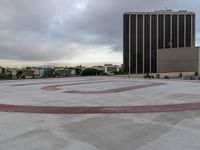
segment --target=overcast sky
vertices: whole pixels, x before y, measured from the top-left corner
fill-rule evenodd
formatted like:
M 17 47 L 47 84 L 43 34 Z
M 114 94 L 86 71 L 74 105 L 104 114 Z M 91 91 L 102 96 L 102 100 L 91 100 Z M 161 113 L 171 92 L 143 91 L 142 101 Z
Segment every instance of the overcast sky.
M 72 65 L 77 65 L 81 64 L 88 65 L 110 63 L 121 64 L 123 51 L 122 48 L 123 42 L 122 40 L 123 12 L 130 11 L 151 11 L 169 8 L 174 10 L 185 9 L 196 12 L 196 45 L 200 45 L 200 29 L 197 24 L 199 23 L 200 19 L 199 11 L 200 1 L 198 0 L 119 0 L 0 0 L 0 66 L 20 66 L 27 65 L 31 66 L 55 64 Z

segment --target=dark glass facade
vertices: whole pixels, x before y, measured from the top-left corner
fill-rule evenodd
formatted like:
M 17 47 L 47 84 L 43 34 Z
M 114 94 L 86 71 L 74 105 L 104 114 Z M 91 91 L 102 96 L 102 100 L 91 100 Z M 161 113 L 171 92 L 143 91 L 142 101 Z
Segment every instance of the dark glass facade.
M 124 15 L 123 24 L 123 34 L 124 32 L 123 37 L 123 58 L 124 72 L 129 72 L 129 15 Z
M 174 12 L 154 12 L 150 13 L 128 13 L 124 14 L 123 19 L 123 44 L 124 42 L 123 49 L 123 56 L 124 70 L 127 74 L 130 68 L 130 73 L 153 73 L 157 72 L 157 49 L 187 47 L 191 47 L 195 45 L 195 14 L 187 12 L 188 13 Z
M 186 47 L 190 47 L 191 45 L 191 15 L 186 15 Z
M 195 23 L 196 25 L 195 18 L 195 14 L 193 14 L 192 17 L 192 46 L 196 45 L 195 44 Z
M 185 27 L 184 22 L 184 15 L 179 15 L 179 47 L 184 47 L 184 25 Z
M 170 29 L 171 21 L 170 15 L 165 15 L 165 48 L 170 48 L 171 37 L 171 33 Z
M 136 55 L 136 36 L 132 36 L 135 35 L 136 35 L 136 15 L 132 15 L 131 18 L 131 25 L 132 23 L 131 30 L 131 36 L 132 34 L 131 43 L 131 58 L 134 58 L 132 59 L 131 60 L 131 71 L 132 73 L 136 73 L 136 67 L 137 69 L 136 64 L 137 64 L 136 59 L 137 58 Z
M 177 38 L 178 34 L 177 29 L 177 15 L 172 15 L 172 48 L 177 48 Z
M 144 72 L 150 72 L 150 39 L 149 41 L 150 37 L 150 15 L 145 15 L 144 18 L 145 16 L 144 23 L 144 36 L 145 34 L 144 39 L 144 59 L 145 57 L 144 62 Z
M 151 69 L 150 67 L 151 72 L 156 72 L 156 61 L 157 49 L 156 51 L 157 47 L 157 15 L 152 15 L 151 18 L 152 18 L 151 21 L 151 63 L 150 61 L 151 65 Z
M 137 47 L 138 52 L 137 50 L 137 72 L 139 73 L 143 73 L 143 15 L 138 15 L 138 20 L 137 24 L 138 22 L 137 27 L 138 27 L 137 30 L 138 33 L 136 34 L 138 35 L 137 40 L 138 38 L 137 43 L 138 46 Z
M 159 41 L 158 42 L 158 48 L 161 49 L 162 49 L 164 44 L 163 43 L 164 37 L 163 39 L 164 33 L 163 35 L 164 31 L 164 16 L 163 15 L 159 15 L 158 18 L 159 19 L 158 22 L 158 33 L 159 31 L 158 37 Z

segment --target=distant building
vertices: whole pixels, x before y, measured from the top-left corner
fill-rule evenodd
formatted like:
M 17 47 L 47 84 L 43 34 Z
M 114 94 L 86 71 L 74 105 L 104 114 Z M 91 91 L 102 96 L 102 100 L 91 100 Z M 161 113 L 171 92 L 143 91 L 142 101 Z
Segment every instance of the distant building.
M 76 73 L 75 69 L 71 69 L 71 76 L 76 76 Z
M 34 78 L 42 78 L 44 76 L 45 70 L 43 69 L 37 69 L 37 68 L 33 70 L 34 72 Z
M 71 70 L 65 69 L 57 69 L 59 70 L 55 70 L 55 75 L 58 77 L 69 77 L 71 73 Z
M 12 79 L 17 79 L 17 70 L 15 69 L 11 69 Z
M 58 77 L 66 77 L 75 76 L 76 75 L 76 71 L 73 69 L 56 69 L 55 71 L 55 75 Z
M 120 67 L 117 65 L 109 64 L 105 64 L 104 67 L 104 72 L 110 74 L 112 74 L 114 72 L 119 71 Z
M 158 49 L 184 48 L 189 47 L 195 47 L 195 13 L 186 11 L 180 11 L 176 12 L 169 10 L 163 10 L 165 11 L 145 12 L 130 12 L 124 13 L 123 20 L 123 42 L 124 40 L 123 47 L 123 57 L 124 71 L 127 73 L 131 73 L 135 74 L 142 73 L 156 73 L 158 70 L 157 65 L 157 61 Z
M 30 79 L 34 78 L 34 71 L 30 70 L 22 70 L 22 72 L 19 78 L 22 79 Z
M 93 66 L 92 68 L 102 71 L 104 70 L 104 66 Z

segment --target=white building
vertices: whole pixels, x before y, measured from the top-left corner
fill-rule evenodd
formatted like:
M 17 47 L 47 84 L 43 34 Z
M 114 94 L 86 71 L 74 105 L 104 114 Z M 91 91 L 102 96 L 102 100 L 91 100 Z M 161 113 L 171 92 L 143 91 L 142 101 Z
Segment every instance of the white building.
M 11 69 L 12 79 L 17 79 L 17 70 L 15 69 Z
M 71 75 L 74 76 L 76 75 L 76 73 L 75 69 L 72 69 L 71 71 Z
M 99 70 L 105 71 L 104 70 L 104 66 L 93 66 L 92 68 Z
M 34 77 L 36 78 L 40 78 L 44 76 L 44 71 L 45 73 L 44 69 L 35 69 L 34 72 Z
M 120 70 L 120 67 L 117 65 L 109 64 L 105 64 L 104 67 L 104 72 L 109 74 L 113 74 L 112 73 Z

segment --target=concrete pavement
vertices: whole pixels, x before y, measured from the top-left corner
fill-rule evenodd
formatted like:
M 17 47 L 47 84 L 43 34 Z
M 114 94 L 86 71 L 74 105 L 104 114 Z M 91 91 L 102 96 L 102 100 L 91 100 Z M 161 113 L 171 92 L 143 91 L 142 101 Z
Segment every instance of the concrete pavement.
M 9 81 L 0 81 L 0 150 L 19 150 L 23 149 L 30 150 L 117 150 L 186 150 L 198 150 L 200 146 L 199 142 L 200 134 L 200 110 L 199 106 L 200 98 L 200 87 L 198 81 L 192 82 L 177 80 L 136 79 L 107 77 L 80 77 L 76 78 L 54 79 L 23 80 Z M 73 113 L 72 107 L 76 109 L 79 113 Z M 134 111 L 140 109 L 139 113 Z M 49 111 L 49 107 L 54 111 Z

